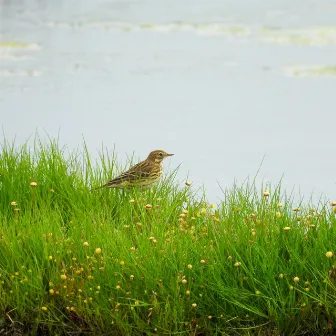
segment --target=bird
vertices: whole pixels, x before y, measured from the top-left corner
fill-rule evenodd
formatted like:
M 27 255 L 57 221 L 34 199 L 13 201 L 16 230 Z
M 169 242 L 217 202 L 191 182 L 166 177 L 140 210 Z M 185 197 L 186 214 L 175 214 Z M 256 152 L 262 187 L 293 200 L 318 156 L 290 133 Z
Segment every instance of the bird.
M 123 189 L 135 187 L 139 187 L 140 189 L 144 189 L 149 187 L 156 182 L 158 182 L 162 174 L 162 161 L 167 157 L 175 155 L 173 154 L 169 154 L 162 150 L 153 150 L 144 161 L 140 162 L 132 167 L 128 170 L 123 173 L 119 176 L 111 180 L 105 184 L 97 188 L 91 189 L 94 190 L 105 188 L 116 188 Z

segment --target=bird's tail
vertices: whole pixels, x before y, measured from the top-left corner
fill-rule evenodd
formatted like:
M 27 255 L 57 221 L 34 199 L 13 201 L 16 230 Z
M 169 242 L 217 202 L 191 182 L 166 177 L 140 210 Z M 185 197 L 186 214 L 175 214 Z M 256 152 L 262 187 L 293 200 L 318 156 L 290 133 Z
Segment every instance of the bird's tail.
M 96 190 L 104 188 L 106 185 L 102 185 L 104 186 L 100 186 L 95 188 L 90 189 L 90 192 L 92 192 Z
M 112 183 L 112 181 L 109 182 L 101 186 L 94 188 L 91 189 L 90 192 L 100 189 L 105 188 L 116 188 L 120 187 L 120 185 L 116 185 Z

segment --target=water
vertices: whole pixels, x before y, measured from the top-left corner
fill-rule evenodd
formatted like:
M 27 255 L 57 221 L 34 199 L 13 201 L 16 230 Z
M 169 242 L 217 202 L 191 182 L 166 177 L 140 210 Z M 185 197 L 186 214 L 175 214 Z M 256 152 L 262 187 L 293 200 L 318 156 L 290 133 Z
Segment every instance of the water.
M 336 198 L 335 122 L 336 58 L 336 1 L 260 1 L 213 1 L 207 0 L 191 1 L 132 1 L 128 0 L 116 1 L 0 1 L 0 123 L 7 138 L 22 143 L 37 130 L 41 136 L 59 136 L 60 142 L 76 149 L 84 137 L 91 152 L 96 155 L 102 143 L 111 150 L 115 147 L 122 163 L 133 151 L 137 157 L 144 158 L 150 150 L 159 148 L 176 154 L 167 164 L 171 169 L 182 163 L 178 176 L 181 181 L 187 177 L 198 187 L 204 183 L 211 201 L 221 198 L 221 187 L 231 186 L 234 180 L 242 182 L 249 176 L 253 177 L 262 163 L 258 181 L 277 183 L 282 176 L 285 187 L 309 198 L 313 191 L 315 200 L 322 194 L 328 198 Z

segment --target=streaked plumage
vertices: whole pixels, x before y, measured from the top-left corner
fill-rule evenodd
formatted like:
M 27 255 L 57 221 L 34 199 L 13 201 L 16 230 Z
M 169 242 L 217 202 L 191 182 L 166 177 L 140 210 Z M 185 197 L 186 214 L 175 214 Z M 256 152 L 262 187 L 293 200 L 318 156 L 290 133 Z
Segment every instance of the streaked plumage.
M 105 188 L 103 187 L 112 188 L 130 188 L 134 187 L 145 188 L 158 181 L 162 175 L 162 162 L 166 157 L 174 155 L 166 152 L 162 150 L 155 150 L 148 155 L 147 159 L 139 163 L 132 167 L 127 171 L 123 173 L 119 176 L 111 180 L 102 186 L 95 189 Z

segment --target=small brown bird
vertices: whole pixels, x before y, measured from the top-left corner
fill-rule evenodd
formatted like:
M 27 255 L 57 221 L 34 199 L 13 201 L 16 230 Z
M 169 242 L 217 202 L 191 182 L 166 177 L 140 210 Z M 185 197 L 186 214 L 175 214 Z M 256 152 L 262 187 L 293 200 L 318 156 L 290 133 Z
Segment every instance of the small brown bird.
M 147 159 L 137 164 L 119 176 L 111 180 L 104 185 L 92 190 L 94 190 L 106 187 L 107 188 L 127 188 L 138 187 L 142 189 L 148 187 L 159 180 L 162 175 L 162 161 L 167 157 L 175 154 L 169 154 L 162 150 L 155 150 L 148 155 Z

